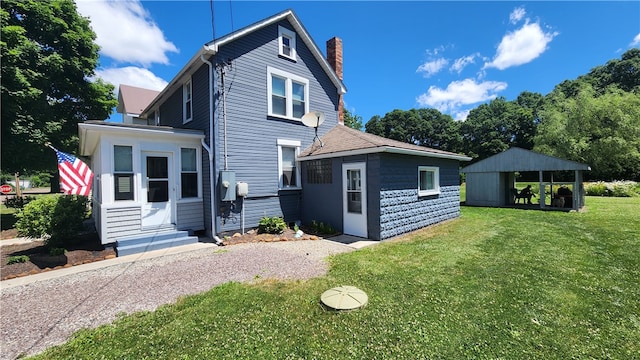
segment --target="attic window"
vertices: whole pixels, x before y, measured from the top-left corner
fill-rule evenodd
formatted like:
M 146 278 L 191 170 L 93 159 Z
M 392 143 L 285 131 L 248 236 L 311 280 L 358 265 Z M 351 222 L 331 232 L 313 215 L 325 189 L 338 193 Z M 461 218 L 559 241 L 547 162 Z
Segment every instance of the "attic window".
M 190 80 L 183 84 L 183 123 L 186 123 L 192 120 L 192 84 L 191 80 Z
M 292 31 L 285 28 L 281 26 L 278 27 L 279 51 L 279 55 L 295 61 L 296 59 L 296 34 Z

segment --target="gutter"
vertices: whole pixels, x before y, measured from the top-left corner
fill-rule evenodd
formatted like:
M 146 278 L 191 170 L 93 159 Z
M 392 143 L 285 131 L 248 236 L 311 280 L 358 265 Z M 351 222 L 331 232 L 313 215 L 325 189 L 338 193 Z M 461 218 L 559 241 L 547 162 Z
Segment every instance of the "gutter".
M 208 65 L 209 71 L 209 95 L 210 99 L 209 120 L 209 145 L 207 145 L 204 138 L 200 140 L 203 147 L 208 152 L 209 164 L 210 190 L 211 234 L 211 236 L 218 246 L 222 244 L 221 239 L 217 237 L 216 233 L 215 194 L 214 156 L 213 150 L 214 124 L 214 108 L 213 85 L 213 64 L 205 58 L 204 54 L 215 55 L 216 51 L 206 46 L 205 46 L 203 51 L 200 55 L 200 60 Z

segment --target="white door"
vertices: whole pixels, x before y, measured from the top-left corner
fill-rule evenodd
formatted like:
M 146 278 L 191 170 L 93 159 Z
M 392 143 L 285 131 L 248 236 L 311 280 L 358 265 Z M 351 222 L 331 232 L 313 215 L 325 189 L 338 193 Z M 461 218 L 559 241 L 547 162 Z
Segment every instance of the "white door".
M 142 154 L 143 178 L 143 196 L 144 202 L 142 206 L 142 228 L 159 228 L 169 226 L 173 223 L 173 215 L 172 207 L 174 203 L 174 192 L 173 179 L 171 178 L 172 170 L 172 157 L 171 153 L 150 152 Z
M 347 163 L 342 166 L 343 178 L 343 230 L 344 234 L 357 236 L 366 238 L 368 236 L 367 229 L 366 176 L 366 167 L 365 163 Z

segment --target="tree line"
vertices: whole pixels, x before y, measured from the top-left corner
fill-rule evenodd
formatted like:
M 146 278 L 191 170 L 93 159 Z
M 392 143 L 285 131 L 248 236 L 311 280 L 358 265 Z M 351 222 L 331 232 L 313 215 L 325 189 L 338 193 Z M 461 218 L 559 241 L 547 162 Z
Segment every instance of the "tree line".
M 366 132 L 409 143 L 469 155 L 474 162 L 501 152 L 511 147 L 518 147 L 590 165 L 592 170 L 585 173 L 585 178 L 601 180 L 640 180 L 640 49 L 634 48 L 624 53 L 620 59 L 613 59 L 574 80 L 566 80 L 559 84 L 547 95 L 525 91 L 512 101 L 500 97 L 472 109 L 465 121 L 455 121 L 451 116 L 429 108 L 391 111 L 383 116 L 374 116 L 362 126 L 362 118 L 345 110 L 345 125 L 358 129 L 364 128 Z

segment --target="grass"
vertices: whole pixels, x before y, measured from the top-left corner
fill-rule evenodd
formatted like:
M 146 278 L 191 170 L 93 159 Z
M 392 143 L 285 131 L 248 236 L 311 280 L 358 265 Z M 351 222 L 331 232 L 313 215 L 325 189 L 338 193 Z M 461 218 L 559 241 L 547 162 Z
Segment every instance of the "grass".
M 139 359 L 308 359 L 386 358 L 401 359 L 435 358 L 570 359 L 594 358 L 613 359 L 640 358 L 640 255 L 640 226 L 636 215 L 640 212 L 640 198 L 589 198 L 586 213 L 571 213 L 464 207 L 460 219 L 422 230 L 407 237 L 331 258 L 331 270 L 327 276 L 307 281 L 287 282 L 264 280 L 255 284 L 227 283 L 197 296 L 190 296 L 152 312 L 144 312 L 122 317 L 113 324 L 79 332 L 66 344 L 50 349 L 38 357 L 44 359 L 86 358 Z M 369 294 L 369 304 L 363 309 L 345 313 L 334 313 L 320 308 L 319 297 L 324 290 L 339 285 L 355 285 Z

